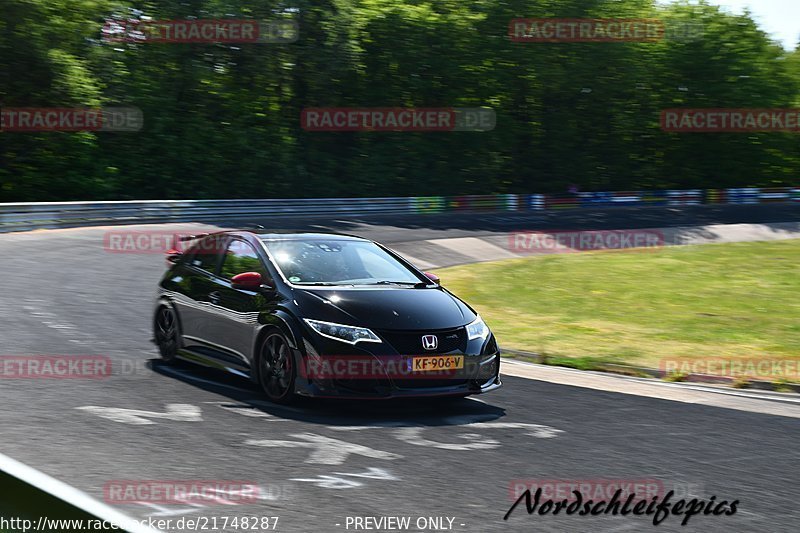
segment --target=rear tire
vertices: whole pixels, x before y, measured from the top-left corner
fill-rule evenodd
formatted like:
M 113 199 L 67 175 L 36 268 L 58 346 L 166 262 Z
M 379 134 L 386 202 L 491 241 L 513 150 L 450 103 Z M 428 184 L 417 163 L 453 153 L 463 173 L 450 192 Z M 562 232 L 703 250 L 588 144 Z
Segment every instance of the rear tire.
M 287 405 L 294 402 L 296 398 L 294 389 L 295 385 L 296 369 L 292 351 L 286 338 L 278 330 L 268 332 L 260 346 L 258 357 L 258 377 L 259 383 L 266 396 L 274 403 Z
M 174 310 L 170 307 L 165 305 L 159 308 L 154 319 L 154 338 L 159 350 L 162 360 L 169 364 L 173 364 L 177 359 L 179 340 L 179 333 L 178 320 Z

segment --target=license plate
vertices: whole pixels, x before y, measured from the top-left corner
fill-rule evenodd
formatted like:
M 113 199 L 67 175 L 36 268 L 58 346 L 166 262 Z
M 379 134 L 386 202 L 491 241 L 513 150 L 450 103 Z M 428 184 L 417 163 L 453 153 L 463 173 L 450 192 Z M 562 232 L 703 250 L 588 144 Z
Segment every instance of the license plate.
M 412 357 L 412 370 L 415 372 L 423 372 L 464 369 L 464 356 L 453 356 L 443 355 L 441 356 L 434 356 Z

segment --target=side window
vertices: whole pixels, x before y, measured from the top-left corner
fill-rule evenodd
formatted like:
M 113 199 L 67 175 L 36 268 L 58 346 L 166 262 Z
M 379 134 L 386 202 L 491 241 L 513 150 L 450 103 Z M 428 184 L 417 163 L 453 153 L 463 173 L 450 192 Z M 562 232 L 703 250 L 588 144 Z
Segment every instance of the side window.
M 216 274 L 216 269 L 221 250 L 221 241 L 220 236 L 210 236 L 200 240 L 187 253 L 186 263 L 190 265 L 201 269 L 212 274 Z
M 257 253 L 248 243 L 238 240 L 232 240 L 224 257 L 221 269 L 220 276 L 226 279 L 232 279 L 235 275 L 247 272 L 259 272 L 266 280 L 270 277 Z

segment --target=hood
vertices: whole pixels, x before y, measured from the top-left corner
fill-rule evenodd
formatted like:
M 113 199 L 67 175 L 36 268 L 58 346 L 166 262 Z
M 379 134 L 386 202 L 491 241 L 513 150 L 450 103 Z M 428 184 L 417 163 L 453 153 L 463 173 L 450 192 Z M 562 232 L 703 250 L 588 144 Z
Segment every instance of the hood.
M 430 330 L 454 328 L 463 326 L 474 320 L 476 315 L 460 300 L 441 288 L 429 289 L 371 287 L 338 289 L 321 287 L 296 289 L 296 300 L 303 317 L 325 321 L 351 324 L 378 330 Z

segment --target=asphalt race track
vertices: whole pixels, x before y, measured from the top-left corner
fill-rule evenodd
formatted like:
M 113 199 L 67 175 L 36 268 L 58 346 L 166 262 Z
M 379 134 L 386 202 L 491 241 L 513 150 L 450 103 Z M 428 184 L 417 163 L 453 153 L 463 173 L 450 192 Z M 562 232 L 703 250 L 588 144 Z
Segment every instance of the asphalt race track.
M 484 396 L 445 403 L 365 403 L 305 401 L 292 408 L 271 406 L 248 381 L 183 364 L 172 368 L 162 365 L 151 342 L 151 310 L 156 283 L 165 266 L 161 254 L 112 254 L 103 249 L 104 228 L 0 235 L 2 355 L 102 355 L 112 359 L 112 375 L 98 380 L 1 379 L 0 451 L 104 501 L 119 480 L 237 480 L 259 485 L 257 495 L 225 494 L 204 504 L 148 503 L 111 503 L 134 518 L 279 517 L 277 531 L 320 532 L 353 531 L 352 517 L 411 516 L 411 531 L 599 531 L 640 532 L 655 528 L 649 516 L 528 516 L 523 504 L 504 522 L 503 517 L 513 502 L 511 492 L 516 483 L 535 480 L 654 480 L 676 491 L 676 497 L 740 501 L 734 516 L 696 515 L 682 528 L 680 516 L 668 516 L 656 531 L 797 531 L 800 522 L 798 476 L 800 419 L 601 391 L 505 376 L 503 389 Z M 497 231 L 538 228 L 597 229 L 739 222 L 770 223 L 800 220 L 800 206 L 755 206 L 751 207 L 660 209 L 581 214 L 463 215 L 332 222 L 281 222 L 287 228 L 306 229 L 324 226 L 360 234 L 392 244 Z

